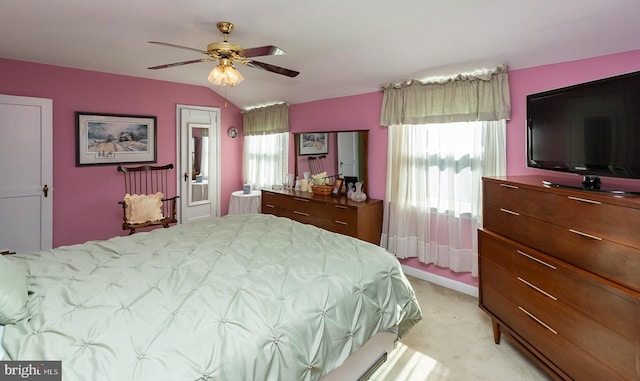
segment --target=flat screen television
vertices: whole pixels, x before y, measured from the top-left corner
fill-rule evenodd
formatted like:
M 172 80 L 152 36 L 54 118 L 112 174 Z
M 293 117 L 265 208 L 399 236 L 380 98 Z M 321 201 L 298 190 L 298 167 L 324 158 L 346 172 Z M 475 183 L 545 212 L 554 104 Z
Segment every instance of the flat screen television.
M 599 176 L 623 178 L 640 179 L 640 71 L 529 95 L 526 99 L 527 115 L 527 166 L 535 168 L 579 174 L 583 176 L 582 187 L 591 190 L 602 190 Z

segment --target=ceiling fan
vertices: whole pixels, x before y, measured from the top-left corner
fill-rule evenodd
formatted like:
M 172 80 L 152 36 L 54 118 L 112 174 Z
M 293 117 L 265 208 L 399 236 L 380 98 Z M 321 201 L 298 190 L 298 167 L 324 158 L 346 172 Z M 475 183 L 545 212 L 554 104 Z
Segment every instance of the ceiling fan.
M 187 47 L 164 42 L 152 41 L 148 41 L 150 43 L 194 51 L 198 52 L 209 57 L 204 58 L 173 63 L 149 67 L 148 69 L 156 70 L 195 63 L 219 61 L 219 64 L 213 69 L 208 78 L 210 82 L 219 85 L 224 85 L 228 84 L 233 86 L 241 82 L 243 79 L 242 75 L 234 68 L 233 63 L 237 62 L 250 67 L 263 70 L 290 77 L 296 77 L 299 72 L 263 62 L 256 61 L 251 58 L 255 57 L 286 54 L 283 50 L 275 46 L 271 45 L 245 49 L 236 44 L 228 42 L 228 37 L 234 26 L 231 22 L 220 22 L 216 25 L 224 37 L 224 41 L 210 43 L 205 50 Z

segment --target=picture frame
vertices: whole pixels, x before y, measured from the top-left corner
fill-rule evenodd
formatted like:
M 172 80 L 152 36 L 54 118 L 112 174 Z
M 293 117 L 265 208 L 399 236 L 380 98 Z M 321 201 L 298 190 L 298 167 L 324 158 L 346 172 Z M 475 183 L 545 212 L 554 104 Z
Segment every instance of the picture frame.
M 337 178 L 334 183 L 333 186 L 331 193 L 332 196 L 338 196 L 341 194 L 342 190 L 343 182 L 344 180 L 341 178 Z
M 138 163 L 157 163 L 157 116 L 111 114 L 84 112 L 75 112 L 76 124 L 76 166 L 114 165 Z
M 301 133 L 299 136 L 299 148 L 298 146 L 299 155 L 307 155 L 328 154 L 328 133 Z

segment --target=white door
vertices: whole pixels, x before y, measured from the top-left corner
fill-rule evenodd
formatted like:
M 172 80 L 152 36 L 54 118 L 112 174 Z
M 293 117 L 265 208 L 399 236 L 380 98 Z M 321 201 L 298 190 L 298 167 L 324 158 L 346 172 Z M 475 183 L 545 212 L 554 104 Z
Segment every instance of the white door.
M 212 216 L 219 216 L 220 195 L 219 182 L 220 164 L 219 155 L 220 113 L 218 108 L 178 105 L 178 140 L 178 189 L 180 197 L 179 222 L 186 223 Z
M 359 154 L 358 149 L 358 132 L 337 132 L 338 172 L 341 177 L 348 176 L 352 176 L 359 177 L 358 170 L 358 158 Z
M 48 99 L 0 95 L 0 132 L 2 136 L 0 140 L 0 251 L 29 252 L 52 248 L 53 179 L 52 174 L 52 100 Z

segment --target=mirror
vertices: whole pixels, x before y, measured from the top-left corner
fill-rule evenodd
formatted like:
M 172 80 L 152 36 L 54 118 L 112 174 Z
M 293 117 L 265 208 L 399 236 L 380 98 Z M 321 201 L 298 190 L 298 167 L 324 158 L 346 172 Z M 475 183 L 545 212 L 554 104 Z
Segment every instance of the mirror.
M 205 203 L 209 202 L 208 182 L 209 176 L 209 125 L 189 124 L 189 137 L 190 150 L 189 165 L 191 169 L 191 185 L 189 191 L 189 205 Z
M 315 132 L 307 133 L 294 133 L 295 151 L 295 175 L 300 179 L 304 178 L 304 171 L 312 173 L 326 171 L 332 182 L 338 177 L 355 177 L 366 186 L 368 182 L 368 166 L 367 162 L 368 148 L 368 130 L 354 130 L 350 131 Z M 325 147 L 316 146 L 312 149 L 308 148 L 309 141 L 319 142 L 324 141 Z

